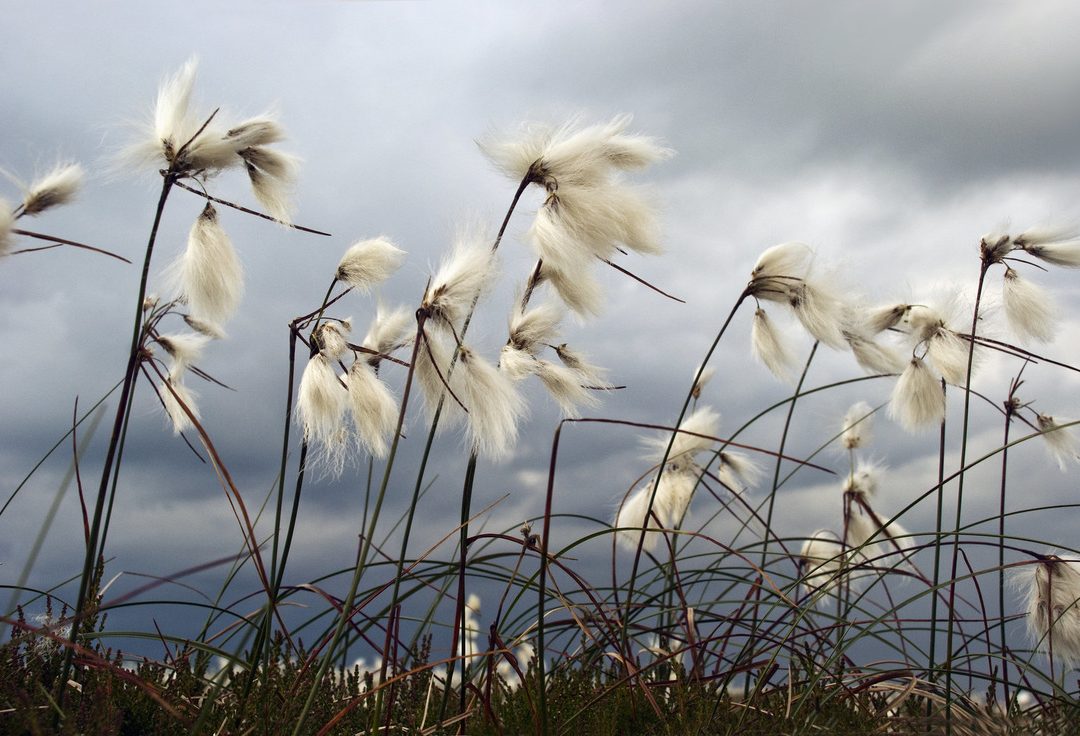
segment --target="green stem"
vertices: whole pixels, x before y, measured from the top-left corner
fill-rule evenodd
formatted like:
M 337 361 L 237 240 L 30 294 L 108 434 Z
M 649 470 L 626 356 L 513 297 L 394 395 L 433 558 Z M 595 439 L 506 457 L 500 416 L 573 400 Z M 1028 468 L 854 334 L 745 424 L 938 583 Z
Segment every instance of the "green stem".
M 981 264 L 972 319 L 965 381 L 960 454 L 960 470 L 957 480 L 957 491 L 955 529 L 953 536 L 953 544 L 949 593 L 949 616 L 947 634 L 946 673 L 946 729 L 950 734 L 952 729 L 952 673 L 953 644 L 955 625 L 955 595 L 959 550 L 966 458 L 970 416 L 971 382 L 976 333 L 978 325 L 981 297 L 987 272 L 990 264 L 984 260 Z
M 85 625 L 82 620 L 88 604 L 89 589 L 96 562 L 104 508 L 109 488 L 109 484 L 121 437 L 121 432 L 132 396 L 140 357 L 144 309 L 143 309 L 153 252 L 167 199 L 177 178 L 176 174 L 168 171 L 164 176 L 162 186 L 145 252 L 136 302 L 131 344 L 122 387 L 109 444 L 105 458 L 93 515 L 73 618 L 72 639 L 77 642 L 80 630 Z M 69 678 L 75 650 L 69 647 L 66 651 L 59 683 L 66 683 Z M 61 707 L 67 688 L 62 685 L 58 696 Z

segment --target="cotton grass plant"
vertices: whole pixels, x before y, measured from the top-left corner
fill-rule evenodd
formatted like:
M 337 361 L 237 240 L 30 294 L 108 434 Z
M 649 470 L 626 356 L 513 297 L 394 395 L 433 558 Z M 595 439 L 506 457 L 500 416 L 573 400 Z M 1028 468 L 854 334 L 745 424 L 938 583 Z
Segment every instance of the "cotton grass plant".
M 830 731 L 963 732 L 1013 727 L 1052 731 L 1076 713 L 1080 576 L 1070 540 L 1035 540 L 1007 534 L 1006 521 L 1019 514 L 1070 513 L 1072 506 L 1008 508 L 1005 491 L 1027 473 L 1018 446 L 1036 439 L 1066 471 L 1080 456 L 1074 425 L 1035 398 L 1046 372 L 1078 370 L 1054 355 L 1061 313 L 1031 268 L 1080 268 L 1080 241 L 1072 231 L 1043 227 L 988 234 L 974 243 L 980 266 L 972 303 L 927 297 L 874 304 L 851 296 L 854 279 L 798 240 L 760 249 L 741 292 L 716 298 L 732 304 L 706 349 L 687 348 L 688 385 L 681 407 L 648 422 L 605 417 L 604 399 L 621 388 L 622 365 L 596 366 L 576 326 L 613 324 L 600 274 L 636 281 L 642 302 L 671 296 L 634 272 L 665 249 L 657 196 L 642 183 L 673 152 L 621 115 L 600 123 L 533 124 L 480 138 L 481 153 L 510 180 L 507 209 L 500 223 L 464 222 L 410 304 L 386 305 L 378 294 L 409 258 L 409 245 L 372 232 L 352 241 L 323 275 L 329 287 L 290 322 L 279 463 L 263 512 L 237 487 L 199 407 L 221 382 L 201 367 L 210 351 L 228 351 L 228 324 L 242 303 L 247 246 L 228 235 L 233 218 L 256 217 L 306 238 L 328 234 L 294 223 L 298 160 L 278 149 L 286 133 L 274 115 L 228 121 L 221 109 L 196 105 L 194 59 L 166 80 L 121 167 L 142 166 L 162 179 L 137 285 L 132 335 L 96 493 L 82 506 L 86 557 L 72 572 L 79 591 L 35 592 L 24 574 L 6 613 L 0 729 L 35 732 L 276 733 L 478 733 Z M 229 506 L 239 529 L 235 555 L 170 573 L 131 592 L 114 596 L 106 543 L 113 511 L 138 491 L 119 480 L 127 438 L 146 420 L 132 409 L 138 386 L 160 406 L 165 426 L 213 469 Z M 352 564 L 302 580 L 289 564 L 305 513 L 304 490 L 340 479 L 364 490 Z M 579 438 L 599 433 L 618 438 L 646 434 L 629 482 L 597 496 L 589 516 L 563 511 L 572 487 L 558 461 Z M 83 170 L 64 162 L 0 203 L 0 255 L 20 256 L 23 237 L 100 252 L 98 248 L 22 229 L 22 220 L 75 201 Z M 508 529 L 494 528 L 490 465 L 514 466 L 527 431 L 552 440 L 543 501 Z M 206 617 L 199 631 L 114 631 L 106 616 L 124 607 L 155 621 L 155 588 L 208 570 L 221 573 L 221 586 L 198 605 Z M 742 418 L 723 407 L 740 379 L 717 368 L 720 349 L 776 376 L 776 401 Z M 418 535 L 417 522 L 442 488 L 430 464 L 450 451 L 464 462 L 458 519 Z M 159 229 L 174 188 L 203 201 L 182 248 L 155 261 Z M 901 430 L 939 459 L 934 478 L 887 471 Z M 978 520 L 964 503 L 964 479 L 980 478 L 1000 462 L 998 513 Z M 784 504 L 805 493 L 832 519 L 826 529 L 791 528 Z M 167 656 L 135 665 L 110 648 L 124 634 L 163 644 Z M 258 208 L 239 205 L 217 175 L 242 171 Z M 982 383 L 976 368 L 996 360 L 1014 370 L 1007 388 Z M 494 340 L 469 328 L 482 311 L 506 326 Z M 819 402 L 857 398 L 840 420 L 823 421 Z M 819 384 L 819 362 L 829 350 L 848 372 Z M 531 254 L 528 269 L 509 273 L 505 251 L 523 246 Z M 526 423 L 538 397 L 562 418 L 553 423 Z M 1001 313 L 985 308 L 985 286 L 1001 272 Z M 387 495 L 414 488 L 399 518 L 388 518 Z M 1003 421 L 1003 439 L 986 446 L 974 429 Z M 94 409 L 76 413 L 68 438 L 80 453 L 78 428 Z M 731 328 L 740 313 L 748 328 L 747 345 Z M 405 460 L 404 443 L 417 448 L 415 467 Z M 946 523 L 946 502 L 955 499 L 955 523 Z M 0 511 L 34 478 L 31 470 Z

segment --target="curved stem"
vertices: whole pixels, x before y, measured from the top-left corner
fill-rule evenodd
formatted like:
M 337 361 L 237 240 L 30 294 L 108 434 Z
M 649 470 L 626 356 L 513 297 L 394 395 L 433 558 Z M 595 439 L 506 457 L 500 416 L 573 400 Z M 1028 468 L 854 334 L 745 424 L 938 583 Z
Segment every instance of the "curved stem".
M 125 418 L 131 401 L 138 368 L 143 322 L 143 309 L 153 252 L 166 202 L 177 177 L 173 172 L 165 172 L 164 178 L 145 252 L 136 302 L 131 344 L 122 387 L 109 444 L 105 458 L 88 541 L 73 618 L 72 639 L 77 641 L 80 629 L 85 623 L 81 620 L 87 608 L 90 582 L 93 576 L 101 533 L 102 517 Z M 67 683 L 75 649 L 67 648 L 59 683 Z M 59 695 L 61 706 L 67 688 L 62 686 Z

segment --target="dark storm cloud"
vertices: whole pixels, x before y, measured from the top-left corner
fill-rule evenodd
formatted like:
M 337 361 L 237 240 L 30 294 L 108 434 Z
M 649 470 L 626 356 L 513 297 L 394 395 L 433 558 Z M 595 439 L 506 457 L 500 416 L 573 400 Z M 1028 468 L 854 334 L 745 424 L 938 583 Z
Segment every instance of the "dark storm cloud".
M 921 292 L 926 278 L 971 280 L 978 236 L 1005 216 L 1022 228 L 1046 218 L 1075 218 L 1080 188 L 1073 137 L 1078 127 L 1076 12 L 1069 4 L 907 3 L 697 4 L 330 3 L 152 6 L 132 3 L 21 6 L 5 9 L 11 36 L 0 49 L 0 166 L 27 178 L 59 157 L 81 160 L 92 176 L 78 201 L 33 223 L 34 228 L 111 248 L 139 263 L 158 188 L 154 172 L 106 171 L 152 105 L 157 83 L 195 53 L 201 60 L 196 96 L 200 109 L 250 115 L 276 105 L 290 138 L 282 147 L 305 159 L 296 193 L 299 222 L 332 232 L 333 239 L 297 233 L 223 209 L 222 220 L 246 265 L 247 295 L 225 341 L 209 346 L 203 366 L 236 391 L 195 382 L 207 427 L 251 509 L 257 509 L 276 481 L 286 386 L 287 322 L 317 307 L 342 252 L 353 240 L 385 233 L 411 253 L 408 262 L 380 293 L 386 303 L 414 305 L 462 216 L 497 225 L 515 187 L 480 156 L 473 140 L 525 120 L 557 121 L 579 112 L 590 122 L 630 111 L 636 130 L 662 137 L 678 155 L 638 178 L 654 184 L 669 253 L 659 259 L 627 258 L 624 265 L 687 301 L 678 305 L 611 272 L 602 274 L 608 302 L 603 317 L 582 326 L 569 321 L 563 336 L 628 387 L 588 414 L 664 424 L 675 420 L 694 370 L 744 284 L 758 252 L 774 242 L 799 238 L 819 247 L 821 263 L 842 262 L 849 290 L 883 302 Z M 69 250 L 0 261 L 0 364 L 4 495 L 68 426 L 75 394 L 86 407 L 120 378 L 139 269 Z M 146 384 L 141 385 L 110 546 L 116 568 L 160 574 L 238 551 L 241 536 L 216 476 L 171 435 Z M 610 519 L 618 499 L 650 465 L 636 438 L 645 431 L 597 425 L 566 428 L 556 478 L 557 511 Z M 310 476 L 304 491 L 292 575 L 299 581 L 352 561 L 367 472 L 361 463 L 337 481 Z M 542 391 L 531 387 L 532 416 L 513 459 L 480 466 L 474 512 L 508 493 L 489 525 L 501 531 L 541 512 L 556 411 Z M 719 374 L 704 396 L 723 413 L 725 434 L 790 392 L 748 358 L 749 311 L 741 313 L 713 359 Z M 458 431 L 438 436 L 428 478 L 436 480 L 420 506 L 414 553 L 451 531 L 458 514 L 465 457 Z M 0 520 L 2 580 L 15 576 L 69 460 L 67 452 L 54 458 Z M 483 304 L 471 337 L 493 355 L 505 338 L 505 312 L 534 258 L 519 240 L 540 199 L 526 195 L 502 251 L 504 281 Z M 879 379 L 800 400 L 788 451 L 798 458 L 818 451 L 851 401 L 885 402 L 893 384 Z M 790 536 L 835 523 L 836 491 L 823 477 L 801 471 L 783 490 L 777 516 Z M 922 491 L 934 483 L 936 437 L 904 435 L 882 418 L 878 453 Z M 70 574 L 82 541 L 76 493 L 70 489 L 36 573 L 51 585 Z M 406 512 L 428 423 L 415 405 L 387 499 L 386 520 Z M 165 293 L 160 273 L 180 249 L 202 202 L 180 191 L 168 202 L 151 287 Z M 1026 374 L 1043 405 L 1076 406 L 1078 382 L 1032 368 Z M 807 385 L 858 375 L 850 357 L 821 350 Z M 783 407 L 746 430 L 745 442 L 775 449 L 782 429 Z M 210 182 L 214 194 L 252 205 L 243 177 L 227 173 Z M 351 294 L 339 307 L 363 334 L 374 300 Z M 86 454 L 85 485 L 94 493 L 104 437 L 101 430 Z M 1061 499 L 1062 478 L 1040 471 L 1038 493 Z M 983 374 L 997 390 L 1016 371 L 991 362 Z M 1075 327 L 1052 346 L 1055 356 L 1075 345 Z M 589 526 L 565 519 L 556 532 L 566 536 Z M 895 508 L 911 490 L 906 487 L 885 494 Z M 697 499 L 694 512 L 707 519 L 715 504 Z M 1075 312 L 1078 293 L 1061 291 L 1059 300 Z M 826 451 L 822 463 L 842 469 L 845 458 Z M 399 391 L 404 372 L 387 367 L 388 381 Z M 210 591 L 221 576 L 208 572 L 199 584 Z M 286 488 L 294 483 L 296 429 Z M 15 199 L 15 189 L 0 184 L 0 198 Z M 1069 282 L 1051 273 L 1054 290 Z

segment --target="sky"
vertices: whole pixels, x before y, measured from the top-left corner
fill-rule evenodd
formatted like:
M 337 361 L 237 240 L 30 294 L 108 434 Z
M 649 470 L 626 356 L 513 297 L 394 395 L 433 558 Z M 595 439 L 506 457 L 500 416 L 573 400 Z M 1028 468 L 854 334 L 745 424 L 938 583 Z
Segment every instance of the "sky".
M 223 341 L 210 347 L 202 367 L 235 390 L 198 386 L 204 422 L 251 508 L 258 508 L 276 480 L 283 420 L 289 320 L 316 308 L 344 250 L 356 240 L 385 234 L 409 253 L 406 264 L 378 293 L 386 304 L 416 306 L 428 276 L 463 221 L 496 228 L 517 186 L 483 157 L 475 141 L 528 122 L 601 121 L 632 113 L 632 130 L 659 138 L 676 156 L 632 177 L 658 205 L 666 254 L 628 257 L 623 265 L 686 302 L 670 301 L 614 272 L 602 274 L 607 305 L 599 318 L 565 324 L 564 337 L 626 387 L 589 414 L 658 425 L 674 423 L 693 374 L 762 250 L 778 242 L 804 240 L 847 295 L 877 304 L 973 293 L 980 235 L 996 228 L 1080 223 L 1080 8 L 1070 2 L 852 2 L 823 3 L 566 3 L 472 2 L 4 3 L 6 38 L 0 52 L 0 168 L 25 181 L 62 159 L 81 162 L 89 176 L 77 201 L 32 223 L 34 229 L 100 246 L 140 263 L 156 201 L 157 174 L 118 162 L 118 153 L 140 136 L 160 81 L 197 55 L 196 105 L 238 117 L 274 110 L 289 135 L 282 147 L 304 160 L 295 192 L 296 222 L 332 233 L 330 239 L 288 230 L 232 211 L 221 216 L 246 268 L 246 296 Z M 0 492 L 3 502 L 70 425 L 74 402 L 90 407 L 123 375 L 139 268 L 68 248 L 0 260 Z M 215 477 L 170 431 L 145 383 L 139 388 L 108 547 L 117 591 L 239 550 L 240 532 Z M 564 430 L 556 479 L 556 512 L 605 520 L 649 464 L 635 428 L 581 424 Z M 500 501 L 480 524 L 501 532 L 541 514 L 557 409 L 535 385 L 527 390 L 531 413 L 512 458 L 480 463 L 474 509 Z M 308 479 L 288 578 L 298 583 L 350 564 L 363 507 L 366 462 L 337 479 Z M 718 372 L 701 399 L 721 412 L 726 433 L 791 392 L 749 356 L 749 308 L 743 307 L 713 360 Z M 18 581 L 71 461 L 67 445 L 41 466 L 0 517 L 0 586 Z M 935 483 L 937 432 L 906 434 L 882 415 L 869 455 L 887 468 L 877 505 L 897 511 Z M 534 258 L 522 238 L 541 199 L 531 191 L 511 221 L 501 254 L 502 280 L 481 306 L 470 337 L 493 357 L 505 338 L 506 313 Z M 455 528 L 466 454 L 458 432 L 438 437 L 413 549 L 422 550 Z M 886 402 L 894 381 L 879 378 L 820 393 L 799 402 L 786 452 L 805 457 L 833 435 L 848 404 Z M 779 490 L 776 513 L 780 534 L 794 538 L 841 524 L 837 481 L 826 474 L 800 471 Z M 1077 502 L 1076 466 L 1063 473 L 1034 441 L 1015 450 L 1014 509 Z M 76 492 L 68 489 L 29 576 L 30 587 L 49 589 L 80 570 L 82 531 Z M 1067 319 L 1080 304 L 1076 273 L 1032 270 L 1026 274 L 1054 293 L 1063 322 L 1056 341 L 1038 349 L 1063 362 L 1080 363 L 1080 325 Z M 1080 416 L 1078 374 L 1040 364 L 1026 369 L 1023 399 L 1056 416 Z M 161 272 L 181 249 L 202 201 L 177 191 L 168 202 L 152 270 L 151 291 L 165 290 Z M 412 410 L 384 512 L 386 529 L 405 512 L 426 430 L 423 414 Z M 1075 547 L 1074 524 L 1060 511 L 1016 515 L 1016 530 L 1047 546 Z M 974 472 L 963 512 L 972 522 L 996 513 L 997 470 Z M 1020 365 L 1016 360 L 987 355 L 975 386 L 999 405 Z M 862 376 L 851 357 L 822 348 L 808 372 L 807 386 Z M 975 402 L 970 452 L 981 454 L 1001 443 L 1000 414 L 986 403 Z M 111 412 L 100 430 L 83 441 L 86 492 L 96 489 Z M 226 173 L 210 181 L 212 194 L 255 206 L 242 177 Z M 783 419 L 774 412 L 748 430 L 744 441 L 776 448 Z M 337 311 L 364 327 L 374 313 L 374 298 L 350 294 Z M 987 332 L 1011 340 L 994 305 L 1001 273 L 991 279 Z M 909 529 L 928 529 L 934 511 L 926 501 L 904 518 Z M 554 539 L 568 541 L 599 526 L 566 518 Z M 959 401 L 950 402 L 950 464 L 957 464 Z M 842 473 L 847 457 L 830 447 L 815 460 Z M 603 577 L 607 564 L 602 546 L 579 564 Z M 218 569 L 191 579 L 209 595 L 221 576 Z M 691 511 L 703 524 L 717 508 L 702 497 Z M 0 179 L 0 199 L 19 200 L 18 184 Z M 388 373 L 398 391 L 404 373 Z

